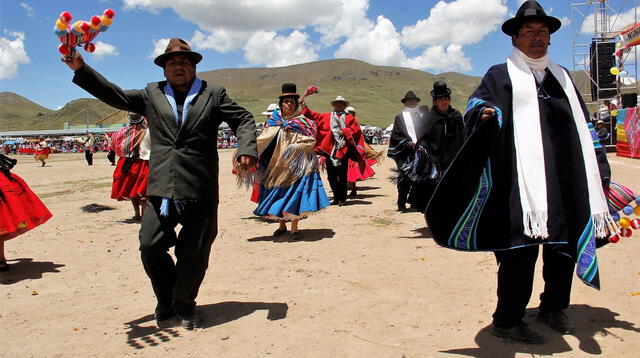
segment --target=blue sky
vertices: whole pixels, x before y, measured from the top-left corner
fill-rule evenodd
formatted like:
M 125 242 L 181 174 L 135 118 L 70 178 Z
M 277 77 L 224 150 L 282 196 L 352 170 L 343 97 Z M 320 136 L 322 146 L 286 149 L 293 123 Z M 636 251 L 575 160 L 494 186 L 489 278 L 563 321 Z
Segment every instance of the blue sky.
M 82 1 L 2 0 L 0 4 L 0 91 L 13 91 L 50 109 L 57 109 L 74 99 L 91 96 L 71 83 L 72 73 L 59 59 L 57 48 L 59 41 L 53 33 L 54 22 L 62 11 L 71 11 L 74 20 L 87 20 L 111 7 L 116 14 L 112 25 L 95 39 L 96 53 L 89 54 L 81 50 L 86 62 L 123 88 L 142 88 L 149 82 L 162 79 L 162 70 L 151 62 L 159 50 L 163 51 L 169 37 L 185 38 L 205 58 L 198 66 L 199 71 L 224 68 L 269 67 L 344 57 L 360 59 L 374 64 L 410 67 L 436 73 L 452 71 L 481 76 L 490 65 L 504 61 L 511 50 L 510 39 L 500 31 L 500 25 L 515 13 L 523 0 L 388 1 L 376 0 L 281 0 L 277 1 L 259 0 L 86 0 Z M 553 35 L 550 51 L 553 60 L 567 67 L 572 68 L 572 38 L 577 33 L 576 16 L 570 5 L 571 1 L 550 1 L 539 1 L 550 14 L 563 20 L 563 28 Z

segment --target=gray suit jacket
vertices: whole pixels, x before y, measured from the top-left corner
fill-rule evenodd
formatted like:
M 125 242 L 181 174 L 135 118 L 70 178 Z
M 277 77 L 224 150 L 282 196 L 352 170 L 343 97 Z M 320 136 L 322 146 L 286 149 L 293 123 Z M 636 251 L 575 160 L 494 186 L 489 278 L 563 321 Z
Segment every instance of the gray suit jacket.
M 144 90 L 123 90 L 109 81 L 86 64 L 75 72 L 73 82 L 107 104 L 120 109 L 141 114 L 147 117 L 151 139 L 150 169 L 147 194 L 151 196 L 165 197 L 186 200 L 218 200 L 218 172 L 217 131 L 222 120 L 228 124 L 238 139 L 238 156 L 245 155 L 257 158 L 255 121 L 251 113 L 238 105 L 228 97 L 224 88 L 203 81 L 201 90 L 190 104 L 188 116 L 182 126 L 178 128 L 170 105 L 163 91 L 166 81 L 149 83 Z

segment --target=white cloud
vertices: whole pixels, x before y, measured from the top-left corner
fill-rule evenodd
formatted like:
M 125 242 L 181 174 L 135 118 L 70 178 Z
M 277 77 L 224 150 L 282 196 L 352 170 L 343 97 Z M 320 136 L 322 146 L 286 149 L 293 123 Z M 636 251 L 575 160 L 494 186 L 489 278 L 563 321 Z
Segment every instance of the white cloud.
M 453 44 L 446 47 L 440 45 L 430 46 L 424 51 L 422 55 L 412 58 L 407 59 L 404 65 L 407 67 L 419 69 L 431 69 L 444 72 L 457 71 L 468 71 L 472 69 L 471 63 L 470 59 L 465 56 L 461 45 Z
M 3 31 L 4 36 L 0 37 L 0 79 L 9 79 L 15 77 L 18 71 L 18 65 L 30 63 L 30 60 L 26 52 L 24 44 L 25 36 L 23 32 L 11 32 L 7 30 Z
M 420 20 L 414 25 L 402 28 L 403 44 L 411 48 L 415 48 L 420 46 L 440 44 L 440 45 L 453 43 L 463 45 L 476 43 L 480 41 L 488 34 L 496 29 L 502 22 L 508 10 L 501 0 L 459 0 L 447 3 L 440 0 L 431 10 L 427 19 Z
M 32 7 L 27 4 L 23 2 L 23 3 L 18 4 L 21 5 L 19 6 L 26 10 L 28 16 L 30 17 L 34 17 L 35 15 L 33 7 Z
M 558 19 L 560 20 L 562 25 L 561 27 L 564 28 L 570 26 L 572 22 L 570 18 L 568 17 L 562 17 Z
M 635 11 L 633 8 L 632 8 L 622 13 L 609 15 L 607 20 L 609 24 L 609 31 L 619 31 L 636 22 L 635 13 L 637 10 L 640 14 L 640 7 L 636 7 Z M 584 18 L 584 20 L 580 29 L 580 32 L 584 34 L 594 34 L 594 14 L 592 13 Z
M 367 16 L 370 0 L 326 0 L 316 1 L 282 0 L 272 1 L 258 0 L 225 1 L 215 0 L 123 0 L 125 9 L 138 9 L 153 12 L 170 9 L 183 19 L 199 26 L 189 41 L 195 50 L 213 50 L 223 53 L 241 50 L 248 65 L 280 66 L 315 60 L 321 50 L 337 46 L 333 56 L 355 58 L 381 65 L 414 66 L 421 69 L 470 69 L 470 60 L 464 55 L 463 46 L 481 41 L 486 35 L 497 28 L 507 12 L 506 2 L 511 0 L 469 0 L 439 1 L 431 11 L 425 11 L 428 17 L 398 31 L 392 21 L 382 15 L 372 20 Z M 169 39 L 154 40 L 153 58 L 163 52 Z M 406 58 L 407 49 L 416 49 L 423 54 L 412 58 Z M 310 43 L 312 38 L 319 38 L 314 45 Z M 421 14 L 417 8 L 416 17 Z
M 169 43 L 170 39 L 168 38 L 162 38 L 158 40 L 153 40 L 153 42 L 154 48 L 152 52 L 149 56 L 149 58 L 154 58 L 165 52 L 165 50 Z
M 119 55 L 117 48 L 113 45 L 99 41 L 98 41 L 94 43 L 95 45 L 95 50 L 92 54 L 93 57 L 97 60 L 98 60 L 106 56 L 115 56 Z
M 274 32 L 258 32 L 251 37 L 244 48 L 245 52 L 245 58 L 250 65 L 264 64 L 269 67 L 278 67 L 301 63 L 314 61 L 318 59 L 318 55 L 313 45 L 308 40 L 308 34 L 295 30 L 288 36 L 281 36 Z
M 334 54 L 337 57 L 355 58 L 375 64 L 380 65 L 399 65 L 403 60 L 405 55 L 400 45 L 400 38 L 393 25 L 390 20 L 381 15 L 377 19 L 375 26 L 371 25 L 371 28 L 362 28 L 357 35 L 349 37 L 339 48 Z

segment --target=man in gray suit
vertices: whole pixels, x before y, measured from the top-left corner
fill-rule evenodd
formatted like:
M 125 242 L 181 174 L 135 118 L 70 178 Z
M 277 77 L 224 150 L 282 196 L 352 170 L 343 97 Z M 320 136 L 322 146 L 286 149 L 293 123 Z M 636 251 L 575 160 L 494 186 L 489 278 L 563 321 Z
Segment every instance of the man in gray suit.
M 155 64 L 163 68 L 166 81 L 149 83 L 143 90 L 122 90 L 85 64 L 80 54 L 61 58 L 75 72 L 73 82 L 107 104 L 120 109 L 141 114 L 147 117 L 151 142 L 150 171 L 148 181 L 148 200 L 139 235 L 142 262 L 152 284 L 157 300 L 155 317 L 159 326 L 169 325 L 176 316 L 182 326 L 191 330 L 198 325 L 199 319 L 195 312 L 195 299 L 207 269 L 211 246 L 217 233 L 218 179 L 217 130 L 222 121 L 226 122 L 238 138 L 238 161 L 241 168 L 248 169 L 255 166 L 257 156 L 255 122 L 251 113 L 239 106 L 228 97 L 224 88 L 201 80 L 196 75 L 196 64 L 202 59 L 201 55 L 193 51 L 183 39 L 172 38 L 163 54 L 154 59 Z M 175 245 L 176 263 L 167 251 Z M 182 225 L 180 232 L 176 235 L 175 226 Z

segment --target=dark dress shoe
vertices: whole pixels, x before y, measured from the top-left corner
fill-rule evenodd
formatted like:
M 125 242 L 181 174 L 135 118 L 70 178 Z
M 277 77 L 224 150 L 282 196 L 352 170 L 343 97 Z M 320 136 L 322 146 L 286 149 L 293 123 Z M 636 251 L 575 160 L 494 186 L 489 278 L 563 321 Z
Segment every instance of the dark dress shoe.
M 491 332 L 494 336 L 511 340 L 527 344 L 531 344 L 538 345 L 543 344 L 546 342 L 545 338 L 530 329 L 526 324 L 522 322 L 514 326 L 509 328 L 505 328 L 498 326 L 494 324 L 492 326 Z
M 561 310 L 557 311 L 552 311 L 548 312 L 540 311 L 538 314 L 537 319 L 542 322 L 546 324 L 551 328 L 557 332 L 563 334 L 571 334 L 575 333 L 575 328 L 571 324 L 568 319 L 565 313 Z
M 405 212 L 407 209 L 405 205 L 406 204 L 398 204 L 398 206 L 397 211 L 401 212 Z
M 196 328 L 200 327 L 201 321 L 200 317 L 195 313 L 190 313 L 192 314 L 182 315 L 178 315 L 177 318 L 179 324 L 184 328 L 188 330 L 193 330 Z
M 173 311 L 169 309 L 170 310 L 165 310 L 157 308 L 154 317 L 156 321 L 157 328 L 169 328 L 175 326 L 176 321 L 175 320 L 175 315 Z
M 6 272 L 10 270 L 10 267 L 8 263 L 4 260 L 0 261 L 0 272 Z

